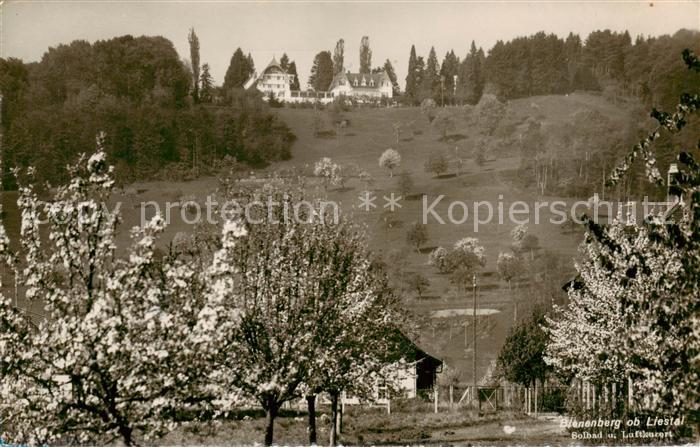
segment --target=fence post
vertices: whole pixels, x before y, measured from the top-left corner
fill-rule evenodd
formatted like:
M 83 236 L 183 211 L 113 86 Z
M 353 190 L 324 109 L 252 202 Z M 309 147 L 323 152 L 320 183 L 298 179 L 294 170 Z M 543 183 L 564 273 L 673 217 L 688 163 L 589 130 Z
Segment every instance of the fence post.
M 631 377 L 628 376 L 628 410 L 631 410 L 633 405 L 633 383 Z
M 526 405 L 527 411 L 526 411 L 529 416 L 530 412 L 530 388 L 529 386 L 525 388 L 526 400 Z
M 597 391 L 597 385 L 595 384 L 593 384 L 592 391 L 592 396 L 593 404 L 592 408 L 595 410 L 597 407 L 597 398 L 598 400 Z
M 439 387 L 435 386 L 434 391 L 434 412 L 437 413 L 438 413 L 438 388 Z

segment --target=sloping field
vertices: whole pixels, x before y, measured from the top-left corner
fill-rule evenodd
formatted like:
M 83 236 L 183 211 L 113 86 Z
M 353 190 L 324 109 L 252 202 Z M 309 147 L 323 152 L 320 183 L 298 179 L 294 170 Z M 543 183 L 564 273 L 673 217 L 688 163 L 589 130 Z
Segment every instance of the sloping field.
M 513 201 L 524 201 L 532 206 L 535 201 L 554 201 L 558 197 L 538 197 L 534 191 L 522 191 L 512 186 L 507 179 L 519 164 L 517 147 L 497 160 L 488 160 L 484 166 L 477 166 L 471 156 L 477 142 L 479 130 L 468 123 L 461 108 L 448 108 L 456 123 L 451 143 L 440 141 L 440 133 L 430 125 L 419 108 L 362 109 L 343 113 L 350 126 L 339 130 L 340 136 L 314 137 L 314 122 L 316 114 L 325 121 L 328 113 L 310 109 L 278 109 L 278 113 L 298 137 L 291 160 L 275 164 L 254 175 L 259 178 L 281 169 L 293 168 L 306 174 L 308 193 L 339 202 L 343 214 L 366 226 L 371 249 L 391 260 L 389 268 L 399 268 L 408 276 L 419 273 L 429 279 L 430 285 L 419 297 L 414 291 L 406 290 L 401 292 L 406 308 L 418 315 L 419 344 L 460 372 L 462 380 L 471 382 L 471 311 L 464 312 L 472 306 L 472 289 L 461 293 L 451 285 L 448 277 L 427 264 L 430 251 L 437 246 L 449 247 L 463 237 L 476 237 L 485 248 L 487 261 L 478 278 L 478 375 L 482 376 L 494 360 L 513 322 L 514 298 L 518 298 L 521 317 L 536 303 L 551 304 L 551 297 L 528 292 L 530 285 L 542 282 L 542 278 L 525 275 L 513 284 L 511 293 L 496 273 L 496 262 L 499 252 L 510 252 L 512 224 L 506 214 Z M 206 196 L 216 190 L 219 181 L 214 178 L 203 178 L 190 182 L 142 182 L 130 186 L 127 191 L 114 197 L 121 205 L 124 223 L 120 243 L 128 241 L 128 228 L 140 222 L 142 203 L 149 202 L 158 203 L 165 212 L 165 202 L 190 197 L 204 204 Z M 581 239 L 581 231 L 570 232 L 548 222 L 551 212 L 545 208 L 540 211 L 540 224 L 529 223 L 530 231 L 539 238 L 540 248 L 527 263 L 551 266 L 544 270 L 548 280 L 563 283 L 571 274 L 573 267 L 571 260 Z M 609 116 L 622 116 L 625 108 L 611 105 L 598 96 L 579 94 L 565 96 L 543 96 L 512 101 L 507 104 L 509 120 L 521 123 L 531 116 L 545 122 L 553 122 L 582 109 L 594 109 Z M 329 157 L 348 171 L 367 171 L 375 181 L 369 188 L 376 207 L 365 210 L 360 200 L 368 186 L 355 176 L 350 177 L 343 188 L 324 188 L 320 180 L 312 176 L 313 166 L 322 157 Z M 401 195 L 397 182 L 400 173 L 407 173 L 413 181 L 410 198 L 402 198 L 394 214 L 395 225 L 388 230 L 379 222 L 387 204 L 383 196 Z M 406 231 L 412 222 L 422 221 L 425 208 L 436 202 L 434 211 L 445 223 L 428 214 L 428 241 L 418 252 L 406 242 Z M 451 161 L 448 173 L 437 178 L 423 169 L 424 161 L 435 151 L 443 151 Z M 399 151 L 403 161 L 392 177 L 378 165 L 378 158 L 389 146 Z M 172 208 L 171 223 L 163 238 L 166 244 L 179 232 L 192 230 L 192 226 L 182 221 L 180 208 Z M 16 199 L 16 194 L 5 193 L 8 229 L 15 242 L 18 235 L 16 208 L 8 204 Z M 449 218 L 450 204 L 455 201 L 464 202 L 469 214 L 464 222 L 450 223 Z M 486 203 L 479 208 L 479 217 L 483 222 L 475 226 L 473 202 L 491 203 L 494 217 L 486 224 Z M 461 207 L 455 207 L 452 212 L 458 221 L 462 219 Z M 503 220 L 498 219 L 499 205 L 506 212 Z M 402 127 L 397 142 L 395 127 L 399 123 Z M 457 159 L 464 160 L 457 172 Z

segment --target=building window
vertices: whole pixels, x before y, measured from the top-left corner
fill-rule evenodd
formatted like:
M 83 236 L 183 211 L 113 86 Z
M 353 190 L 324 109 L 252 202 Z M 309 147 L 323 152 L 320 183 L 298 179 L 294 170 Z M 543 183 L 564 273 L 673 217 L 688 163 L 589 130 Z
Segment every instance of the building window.
M 370 84 L 368 84 L 372 87 L 374 87 L 375 84 L 372 78 L 370 81 Z
M 356 78 L 353 83 L 353 84 L 356 88 L 358 86 L 358 82 Z

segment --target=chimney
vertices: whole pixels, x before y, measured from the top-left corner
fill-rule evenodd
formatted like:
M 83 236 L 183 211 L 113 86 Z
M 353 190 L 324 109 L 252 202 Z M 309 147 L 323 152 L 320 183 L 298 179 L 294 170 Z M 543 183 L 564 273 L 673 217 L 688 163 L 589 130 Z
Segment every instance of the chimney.
M 667 200 L 670 204 L 674 204 L 682 201 L 682 197 L 672 193 L 671 191 L 671 187 L 677 184 L 677 176 L 679 175 L 679 171 L 678 167 L 676 163 L 671 163 L 669 167 L 667 179 Z

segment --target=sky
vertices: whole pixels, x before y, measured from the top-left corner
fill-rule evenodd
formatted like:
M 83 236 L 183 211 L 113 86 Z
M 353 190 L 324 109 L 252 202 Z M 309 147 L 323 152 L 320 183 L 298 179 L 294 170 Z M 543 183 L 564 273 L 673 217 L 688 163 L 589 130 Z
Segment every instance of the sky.
M 632 36 L 672 34 L 680 28 L 700 29 L 700 1 L 544 1 L 540 2 L 512 1 L 261 1 L 34 1 L 6 0 L 0 3 L 0 56 L 20 58 L 26 62 L 38 61 L 49 47 L 79 39 L 94 41 L 122 35 L 161 35 L 172 41 L 181 58 L 189 58 L 188 31 L 192 26 L 200 39 L 201 62 L 209 64 L 216 83 L 221 84 L 233 52 L 238 46 L 252 55 L 257 69 L 262 70 L 275 55 L 278 59 L 285 51 L 295 62 L 304 87 L 316 52 L 333 49 L 338 38 L 345 38 L 345 67 L 354 72 L 359 64 L 359 45 L 363 35 L 369 35 L 373 66 L 382 65 L 387 58 L 391 61 L 403 87 L 411 43 L 420 55 L 426 56 L 431 46 L 435 46 L 439 60 L 452 48 L 461 59 L 466 54 L 472 40 L 486 51 L 498 40 L 506 40 L 543 31 L 565 37 L 571 30 L 583 38 L 596 29 L 628 30 Z

